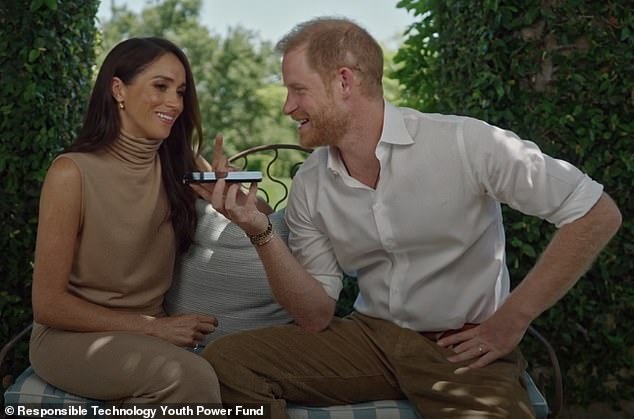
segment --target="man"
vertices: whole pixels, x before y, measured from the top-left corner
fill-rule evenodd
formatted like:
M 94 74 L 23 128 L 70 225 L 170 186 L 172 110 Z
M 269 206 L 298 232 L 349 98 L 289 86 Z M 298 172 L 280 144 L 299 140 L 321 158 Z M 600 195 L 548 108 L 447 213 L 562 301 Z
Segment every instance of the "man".
M 600 185 L 569 164 L 544 155 L 533 143 L 520 140 L 516 135 L 471 118 L 427 114 L 393 106 L 383 99 L 381 82 L 383 61 L 381 48 L 367 32 L 348 20 L 324 18 L 300 24 L 277 45 L 283 55 L 283 79 L 288 92 L 283 111 L 297 121 L 301 145 L 317 148 L 295 176 L 287 210 L 290 253 L 284 243 L 271 233 L 267 217 L 256 209 L 255 187 L 246 195 L 220 181 L 212 190 L 196 190 L 245 231 L 257 248 L 276 298 L 292 315 L 296 324 L 264 329 L 221 338 L 204 352 L 219 376 L 224 403 L 271 403 L 273 418 L 286 417 L 285 400 L 303 404 L 328 405 L 385 399 L 408 398 L 424 418 L 463 417 L 534 417 L 520 377 L 526 365 L 517 347 L 532 320 L 562 297 L 584 273 L 621 224 L 620 212 Z M 500 202 L 553 223 L 560 228 L 530 273 L 511 293 L 505 259 Z M 356 271 L 360 290 L 353 315 L 343 319 L 333 317 L 344 271 Z

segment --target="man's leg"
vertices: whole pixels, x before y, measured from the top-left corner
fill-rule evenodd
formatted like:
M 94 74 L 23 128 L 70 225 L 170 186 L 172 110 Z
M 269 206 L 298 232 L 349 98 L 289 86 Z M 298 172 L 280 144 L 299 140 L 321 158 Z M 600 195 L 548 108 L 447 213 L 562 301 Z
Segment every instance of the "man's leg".
M 518 350 L 485 367 L 476 369 L 467 369 L 468 362 L 456 364 L 449 362 L 445 359 L 453 353 L 450 349 L 440 347 L 434 342 L 411 330 L 400 328 L 399 336 L 391 342 L 380 339 L 379 345 L 390 359 L 401 389 L 415 406 L 423 418 L 510 418 L 515 419 L 534 418 L 534 414 L 525 388 L 521 379 L 526 363 Z M 370 327 L 375 323 L 387 324 L 386 328 L 399 327 L 382 321 L 365 317 L 365 323 Z
M 354 320 L 336 318 L 324 332 L 312 333 L 294 325 L 281 326 L 240 333 L 221 338 L 208 346 L 202 354 L 213 365 L 221 384 L 222 401 L 227 404 L 257 403 L 271 406 L 272 418 L 286 418 L 286 401 L 310 405 L 332 405 L 384 399 L 401 399 L 405 397 L 398 387 L 389 363 L 374 343 L 373 339 Z

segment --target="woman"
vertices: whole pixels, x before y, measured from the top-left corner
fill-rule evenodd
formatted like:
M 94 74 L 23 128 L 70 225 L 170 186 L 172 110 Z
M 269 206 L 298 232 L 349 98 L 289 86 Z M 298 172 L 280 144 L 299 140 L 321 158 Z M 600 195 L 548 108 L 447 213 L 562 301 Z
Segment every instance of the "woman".
M 175 257 L 189 248 L 196 225 L 195 196 L 180 183 L 184 173 L 194 170 L 193 134 L 196 130 L 196 146 L 201 138 L 200 117 L 191 69 L 184 53 L 171 42 L 157 38 L 134 38 L 120 43 L 107 55 L 96 80 L 83 126 L 75 143 L 54 161 L 47 174 L 41 194 L 32 294 L 34 322 L 30 348 L 31 362 L 37 374 L 50 383 L 66 391 L 90 398 L 135 403 L 218 403 L 220 399 L 216 374 L 204 359 L 182 348 L 193 347 L 216 327 L 215 317 L 202 315 L 165 316 L 162 308 L 163 296 L 171 283 Z

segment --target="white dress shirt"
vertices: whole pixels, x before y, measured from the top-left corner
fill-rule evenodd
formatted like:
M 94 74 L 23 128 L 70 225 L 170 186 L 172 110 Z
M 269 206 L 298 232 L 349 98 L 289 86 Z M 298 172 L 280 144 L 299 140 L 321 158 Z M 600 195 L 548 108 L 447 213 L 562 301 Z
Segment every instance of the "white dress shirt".
M 500 306 L 509 293 L 509 275 L 505 262 L 505 242 L 500 202 L 525 213 L 545 219 L 559 227 L 584 215 L 600 198 L 603 187 L 568 163 L 544 155 L 534 143 L 521 140 L 514 134 L 473 118 L 422 113 L 385 102 L 383 130 L 375 152 L 380 164 L 380 177 L 375 191 L 349 176 L 336 149 L 318 148 L 304 163 L 294 178 L 286 215 L 290 230 L 289 246 L 300 263 L 318 280 L 332 299 L 337 299 L 342 287 L 343 272 L 357 273 L 360 292 L 354 308 L 363 314 L 389 320 L 403 327 L 421 331 L 439 331 L 461 327 L 465 322 L 481 323 Z

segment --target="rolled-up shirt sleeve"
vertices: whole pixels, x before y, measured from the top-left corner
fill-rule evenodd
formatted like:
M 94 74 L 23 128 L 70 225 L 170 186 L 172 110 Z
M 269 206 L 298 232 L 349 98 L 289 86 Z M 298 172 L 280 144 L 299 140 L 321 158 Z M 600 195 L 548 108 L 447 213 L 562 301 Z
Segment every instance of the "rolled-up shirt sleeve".
M 536 144 L 519 138 L 513 133 L 474 119 L 466 118 L 458 136 L 463 154 L 463 161 L 473 180 L 474 187 L 517 210 L 547 220 L 558 228 L 585 215 L 599 199 L 603 191 L 603 186 L 590 178 L 570 163 L 553 158 L 543 153 Z
M 314 209 L 313 196 L 305 190 L 305 186 L 298 173 L 293 182 L 286 211 L 286 220 L 289 227 L 289 248 L 300 264 L 321 284 L 328 295 L 336 301 L 342 289 L 343 285 L 342 279 L 344 274 L 338 264 L 329 239 L 315 224 L 312 217 Z

